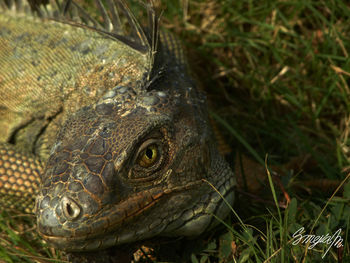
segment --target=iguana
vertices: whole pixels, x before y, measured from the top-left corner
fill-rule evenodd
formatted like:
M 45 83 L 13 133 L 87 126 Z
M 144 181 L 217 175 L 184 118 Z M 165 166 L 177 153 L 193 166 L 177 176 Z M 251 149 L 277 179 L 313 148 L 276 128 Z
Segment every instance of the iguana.
M 37 232 L 51 245 L 59 249 L 69 251 L 90 251 L 159 236 L 191 236 L 200 234 L 218 223 L 214 216 L 224 218 L 230 211 L 222 197 L 232 204 L 234 197 L 235 178 L 228 165 L 219 154 L 208 120 L 206 99 L 191 77 L 179 43 L 171 34 L 159 29 L 155 8 L 150 4 L 145 4 L 150 20 L 148 27 L 141 26 L 123 1 L 95 1 L 99 13 L 91 15 L 73 1 L 50 1 L 44 4 L 31 3 L 24 1 L 1 1 L 0 28 L 0 182 L 1 202 L 3 206 L 31 212 L 36 197 L 35 211 L 37 219 Z

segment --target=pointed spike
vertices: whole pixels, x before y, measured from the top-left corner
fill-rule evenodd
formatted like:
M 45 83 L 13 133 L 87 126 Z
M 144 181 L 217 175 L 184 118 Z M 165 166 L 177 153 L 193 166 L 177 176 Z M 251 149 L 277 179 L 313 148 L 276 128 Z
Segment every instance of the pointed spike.
M 77 10 L 80 15 L 81 18 L 87 20 L 85 21 L 88 25 L 89 21 L 93 26 L 94 28 L 99 29 L 103 29 L 103 27 L 92 17 L 79 5 L 73 1 L 71 1 L 72 4 Z
M 88 21 L 88 19 L 84 18 L 84 17 L 81 13 L 76 6 L 72 6 L 71 8 L 70 6 L 69 14 L 67 13 L 66 17 L 68 17 L 73 21 L 76 23 L 80 24 L 84 24 L 83 20 Z M 90 22 L 86 22 L 87 25 Z
M 65 15 L 69 12 L 68 11 L 70 8 L 72 1 L 71 0 L 67 0 L 64 5 L 63 10 L 63 15 Z
M 112 32 L 113 28 L 113 25 L 105 8 L 101 0 L 95 0 L 96 4 L 102 16 L 104 25 L 104 29 L 108 32 Z
M 120 20 L 120 18 L 118 12 L 117 6 L 116 6 L 114 1 L 112 0 L 106 0 L 109 11 L 111 15 L 111 17 L 113 28 L 111 32 L 115 34 L 120 34 L 122 31 L 122 24 Z
M 154 6 L 152 1 L 150 5 L 143 4 L 147 9 L 150 21 L 149 30 L 145 31 L 127 5 L 124 0 L 96 0 L 95 3 L 103 20 L 103 25 L 92 16 L 81 6 L 74 0 L 10 0 L 0 1 L 1 5 L 5 5 L 4 9 L 18 10 L 16 8 L 25 9 L 39 17 L 45 17 L 65 23 L 73 24 L 77 26 L 84 27 L 97 31 L 103 34 L 107 34 L 120 41 L 143 53 L 148 53 L 150 63 L 149 68 L 152 69 L 154 61 L 154 56 L 158 46 L 158 21 Z M 129 33 L 123 30 L 123 24 L 119 15 L 120 13 L 128 22 Z M 105 1 L 106 6 L 102 2 Z
M 146 90 L 150 90 L 149 89 L 152 85 L 153 84 L 159 79 L 161 78 L 163 73 L 164 73 L 164 66 L 160 67 L 162 68 L 158 68 L 156 73 L 151 75 L 147 76 L 148 79 L 145 79 L 144 87 Z
M 149 82 L 148 86 L 150 86 L 154 81 L 154 80 L 160 78 L 159 69 L 154 68 L 154 66 L 157 62 L 156 61 L 157 58 L 159 58 L 159 52 L 157 55 L 159 40 L 159 32 L 160 16 L 157 16 L 157 14 L 154 3 L 152 0 L 149 2 L 151 3 L 146 6 L 148 15 L 150 32 L 149 35 L 149 40 L 151 48 L 150 55 L 150 63 L 149 67 L 153 70 L 151 71 L 147 78 L 148 83 Z
M 132 27 L 134 27 L 134 32 L 132 32 L 134 35 L 135 39 L 139 40 L 140 41 L 140 45 L 145 47 L 149 50 L 151 50 L 151 47 L 147 37 L 146 36 L 142 28 L 135 17 L 134 16 L 130 9 L 128 7 L 123 0 L 120 0 L 119 2 L 129 22 Z
M 45 17 L 46 11 L 44 6 L 40 5 L 35 7 L 35 12 L 37 12 L 38 16 L 41 17 Z
M 60 11 L 62 10 L 57 0 L 50 0 L 50 5 L 51 13 L 52 17 L 57 19 L 58 18 L 59 18 L 62 12 Z
M 158 16 L 157 16 L 153 1 L 152 0 L 150 6 L 148 6 L 148 15 L 150 22 L 149 20 L 149 25 L 152 31 L 151 30 L 151 34 L 152 52 L 156 52 L 158 48 L 159 34 L 159 28 L 160 20 L 162 13 Z

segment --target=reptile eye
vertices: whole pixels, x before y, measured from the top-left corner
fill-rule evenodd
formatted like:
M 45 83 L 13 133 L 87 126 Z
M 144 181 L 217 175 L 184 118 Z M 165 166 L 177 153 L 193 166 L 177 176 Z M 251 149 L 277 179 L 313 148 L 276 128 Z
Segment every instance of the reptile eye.
M 154 137 L 146 140 L 139 146 L 137 151 L 131 160 L 131 166 L 127 174 L 128 179 L 132 181 L 139 182 L 146 182 L 146 181 L 150 182 L 154 180 L 160 176 L 163 169 L 167 164 L 168 156 L 168 146 L 157 133 L 152 133 Z
M 148 146 L 140 153 L 137 162 L 141 167 L 147 168 L 151 166 L 156 163 L 157 159 L 158 161 L 159 152 L 158 148 L 156 144 L 152 144 Z

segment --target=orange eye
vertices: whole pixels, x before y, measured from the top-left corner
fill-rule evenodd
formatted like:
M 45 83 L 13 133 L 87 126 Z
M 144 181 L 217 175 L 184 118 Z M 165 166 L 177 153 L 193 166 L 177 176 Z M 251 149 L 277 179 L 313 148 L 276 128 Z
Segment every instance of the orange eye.
M 138 159 L 138 164 L 142 167 L 147 168 L 155 164 L 158 158 L 159 152 L 157 146 L 154 144 L 147 146 L 141 153 Z

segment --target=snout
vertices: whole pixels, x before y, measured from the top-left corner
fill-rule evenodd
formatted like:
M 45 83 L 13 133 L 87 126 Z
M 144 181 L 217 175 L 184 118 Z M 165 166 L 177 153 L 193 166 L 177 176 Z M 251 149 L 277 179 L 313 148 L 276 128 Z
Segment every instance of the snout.
M 82 206 L 79 201 L 65 195 L 60 198 L 56 197 L 52 198 L 52 199 L 48 196 L 44 197 L 39 195 L 36 202 L 37 225 L 39 233 L 45 236 L 71 236 L 74 228 L 75 223 L 81 219 L 83 212 Z

